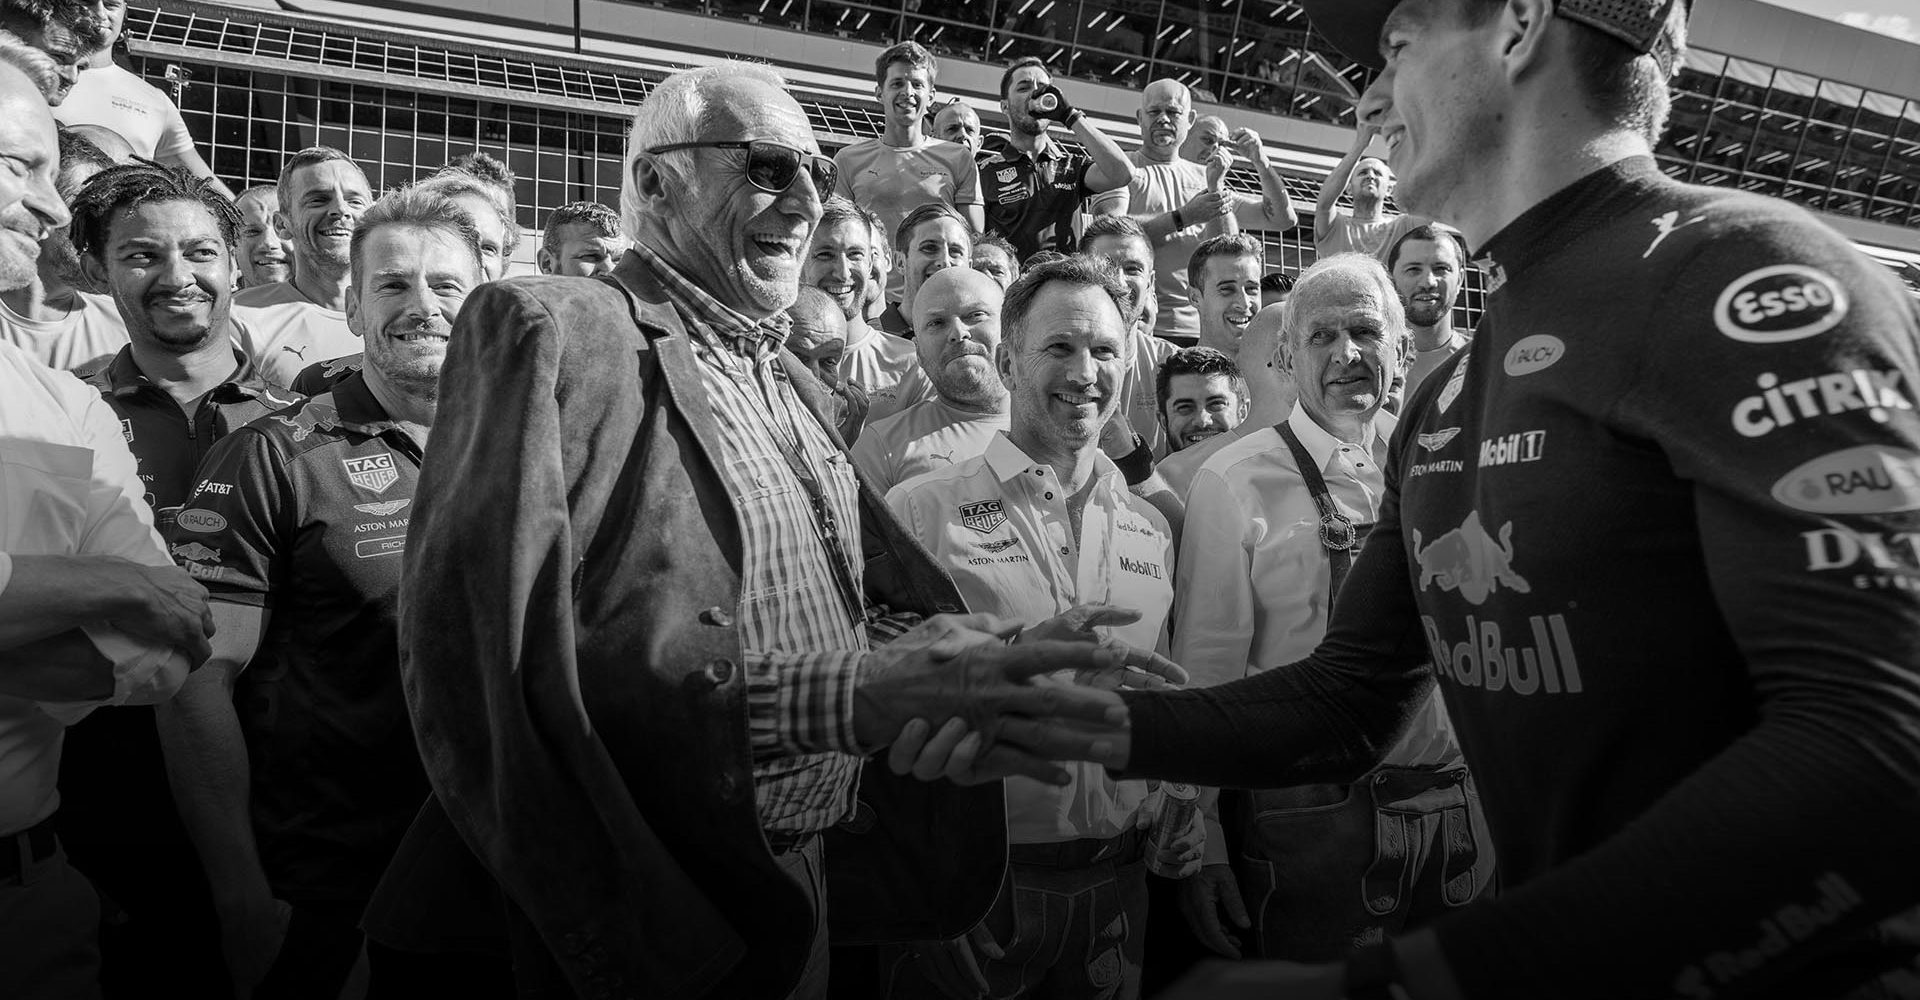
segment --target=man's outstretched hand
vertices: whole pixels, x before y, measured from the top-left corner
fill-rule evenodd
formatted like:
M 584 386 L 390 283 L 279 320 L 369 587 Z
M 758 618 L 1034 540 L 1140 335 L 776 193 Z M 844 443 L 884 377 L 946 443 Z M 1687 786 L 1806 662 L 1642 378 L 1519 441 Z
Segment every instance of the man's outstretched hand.
M 853 723 L 856 737 L 862 747 L 877 748 L 898 742 L 910 721 L 920 720 L 918 755 L 932 726 L 953 723 L 981 737 L 990 749 L 978 756 L 980 765 L 990 764 L 1001 775 L 1020 774 L 1057 785 L 1067 780 L 1066 772 L 1045 757 L 1024 753 L 1017 744 L 993 746 L 1005 725 L 1022 720 L 1072 720 L 1101 730 L 1124 725 L 1124 708 L 1110 692 L 1045 680 L 1041 675 L 1061 671 L 1107 673 L 1122 669 L 1121 658 L 1089 641 L 1036 641 L 1007 645 L 1020 628 L 988 615 L 941 615 L 927 621 L 866 656 L 855 692 Z
M 1092 643 L 1115 654 L 1118 669 L 1076 672 L 1074 679 L 1076 684 L 1110 690 L 1119 688 L 1160 689 L 1185 683 L 1188 678 L 1186 671 L 1171 660 L 1150 650 L 1134 647 L 1094 631 L 1098 627 L 1125 626 L 1138 621 L 1142 615 L 1137 610 L 1104 604 L 1087 604 L 1078 606 L 1021 631 L 1016 640 L 1017 644 L 1039 641 L 1062 641 Z

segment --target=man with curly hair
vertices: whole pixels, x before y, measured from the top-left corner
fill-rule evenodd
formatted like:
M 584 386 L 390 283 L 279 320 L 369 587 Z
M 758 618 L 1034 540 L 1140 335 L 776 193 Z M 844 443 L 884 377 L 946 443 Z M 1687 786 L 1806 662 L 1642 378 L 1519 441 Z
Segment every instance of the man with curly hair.
M 0 32 L 8 33 L 27 45 L 42 52 L 53 61 L 58 83 L 44 94 L 49 105 L 59 106 L 78 80 L 80 65 L 88 55 L 103 45 L 107 38 L 107 22 L 98 3 L 72 0 L 0 0 Z

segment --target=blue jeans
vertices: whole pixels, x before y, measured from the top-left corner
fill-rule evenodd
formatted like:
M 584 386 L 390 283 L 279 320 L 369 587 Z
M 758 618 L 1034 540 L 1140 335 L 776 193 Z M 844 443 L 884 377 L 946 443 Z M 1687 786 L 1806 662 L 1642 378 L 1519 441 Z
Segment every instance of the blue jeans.
M 1006 883 L 982 925 L 1005 954 L 1000 960 L 975 954 L 994 1000 L 1133 1000 L 1138 996 L 1147 909 L 1145 834 L 1130 832 L 1108 841 L 1084 840 L 1055 845 L 1012 845 Z M 895 1000 L 945 997 L 925 976 L 910 947 L 883 947 L 883 995 Z

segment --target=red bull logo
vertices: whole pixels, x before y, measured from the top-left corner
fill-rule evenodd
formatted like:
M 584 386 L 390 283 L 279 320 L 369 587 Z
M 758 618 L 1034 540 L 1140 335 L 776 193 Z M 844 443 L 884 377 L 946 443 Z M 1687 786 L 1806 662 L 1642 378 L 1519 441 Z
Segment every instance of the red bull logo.
M 1513 569 L 1512 522 L 1501 525 L 1497 543 L 1482 527 L 1477 511 L 1472 511 L 1461 526 L 1445 533 L 1423 546 L 1420 531 L 1413 530 L 1414 556 L 1421 569 L 1416 588 L 1424 591 L 1436 582 L 1444 590 L 1454 590 L 1473 605 L 1483 604 L 1492 593 L 1502 587 L 1520 593 L 1531 593 L 1530 583 Z
M 1584 690 L 1575 650 L 1563 615 L 1553 614 L 1545 616 L 1530 616 L 1527 621 L 1532 646 L 1509 646 L 1499 622 L 1466 615 L 1466 640 L 1449 644 L 1433 617 L 1422 615 L 1423 628 L 1438 671 L 1462 685 L 1494 692 L 1509 690 L 1524 697 L 1543 691 L 1548 694 L 1578 694 Z
M 306 406 L 301 407 L 289 414 L 274 414 L 271 419 L 293 429 L 292 438 L 295 442 L 303 441 L 316 430 L 330 428 L 337 422 L 337 411 L 331 406 L 310 401 Z

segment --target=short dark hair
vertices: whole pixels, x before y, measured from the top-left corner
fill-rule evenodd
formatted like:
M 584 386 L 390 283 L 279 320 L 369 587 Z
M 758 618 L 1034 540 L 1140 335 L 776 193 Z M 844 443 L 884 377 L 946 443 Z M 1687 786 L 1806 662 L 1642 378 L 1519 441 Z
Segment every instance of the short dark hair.
M 214 185 L 212 179 L 199 177 L 180 167 L 167 166 L 147 159 L 132 163 L 111 165 L 92 177 L 70 200 L 71 222 L 68 236 L 78 253 L 99 256 L 105 252 L 112 220 L 143 205 L 178 201 L 197 204 L 206 209 L 213 218 L 229 251 L 236 245 L 241 219 L 236 207 Z
M 338 149 L 326 146 L 314 146 L 302 149 L 289 156 L 285 162 L 277 180 L 278 195 L 283 209 L 287 209 L 292 201 L 288 187 L 292 174 L 305 167 L 335 161 L 343 161 L 351 165 L 365 177 L 365 172 L 350 156 Z
M 1029 55 L 1020 57 L 1008 64 L 1004 71 L 1000 80 L 999 91 L 1002 102 L 1007 99 L 1013 75 L 1017 70 L 1030 67 L 1036 67 L 1046 71 L 1051 77 L 1051 70 L 1044 61 L 1037 57 Z
M 827 227 L 852 221 L 864 224 L 869 229 L 869 242 L 886 237 L 882 232 L 883 224 L 879 217 L 870 210 L 842 196 L 835 195 L 826 199 L 823 204 L 821 216 L 813 231 L 817 234 Z M 884 246 L 877 249 L 885 250 Z
M 1427 223 L 1415 227 L 1405 233 L 1394 242 L 1389 251 L 1386 262 L 1387 271 L 1391 274 L 1396 266 L 1404 245 L 1410 241 L 1429 241 L 1433 242 L 1450 241 L 1454 244 L 1462 268 L 1468 264 L 1468 254 L 1463 238 L 1459 232 L 1451 227 L 1437 223 Z
M 469 214 L 442 191 L 418 184 L 390 192 L 378 199 L 359 219 L 350 238 L 350 272 L 357 282 L 366 240 L 379 228 L 393 226 L 421 229 L 436 229 L 456 235 L 469 251 L 476 271 L 485 274 L 479 234 Z
M 1029 256 L 1021 265 L 1023 273 L 1033 270 L 1047 264 L 1067 259 L 1070 255 L 1051 249 L 1042 249 Z
M 1079 287 L 1090 287 L 1102 290 L 1113 303 L 1124 327 L 1129 293 L 1117 269 L 1103 261 L 1083 256 L 1063 256 L 1031 266 L 1006 289 L 1001 312 L 1001 325 L 1004 340 L 1015 340 L 1022 336 L 1020 332 L 1039 292 L 1048 285 L 1058 283 Z
M 1236 233 L 1212 237 L 1199 244 L 1190 257 L 1187 274 L 1189 286 L 1197 289 L 1202 283 L 1202 277 L 1206 264 L 1213 258 L 1251 256 L 1263 270 L 1265 265 L 1264 247 L 1260 239 L 1247 233 Z
M 1171 379 L 1181 375 L 1195 375 L 1204 377 L 1225 376 L 1231 380 L 1236 392 L 1245 394 L 1244 376 L 1233 358 L 1213 348 L 1194 346 L 1177 351 L 1162 362 L 1156 377 L 1156 410 L 1163 413 L 1169 397 Z
M 56 25 L 73 34 L 83 56 L 106 45 L 110 28 L 106 20 L 93 12 L 94 4 L 85 0 L 0 0 L 0 26 L 33 24 L 43 32 L 47 26 Z
M 620 234 L 620 221 L 617 213 L 605 204 L 589 201 L 575 201 L 557 208 L 550 213 L 542 236 L 542 249 L 550 255 L 557 252 L 558 234 L 563 227 L 577 223 L 588 224 L 600 237 L 614 237 Z
M 1020 263 L 1017 252 L 1010 242 L 1000 235 L 992 233 L 975 236 L 973 243 L 973 249 L 976 253 L 982 248 L 993 248 L 1002 251 L 1014 267 L 1018 270 Z
M 101 170 L 117 165 L 114 160 L 94 142 L 74 130 L 63 125 L 57 126 L 59 163 L 59 175 L 64 178 L 72 167 L 84 165 L 93 166 Z
M 909 40 L 891 46 L 882 51 L 875 61 L 875 78 L 877 84 L 885 84 L 888 68 L 895 63 L 904 63 L 914 69 L 926 69 L 930 79 L 937 77 L 937 61 L 928 49 L 917 42 Z
M 1624 41 L 1581 22 L 1565 18 L 1561 21 L 1576 29 L 1570 46 L 1586 106 L 1617 128 L 1639 133 L 1655 144 L 1663 132 L 1671 104 L 1669 79 L 1680 67 L 1687 45 L 1688 2 L 1676 2 L 1671 5 L 1666 22 L 1649 53 L 1641 54 Z M 1483 20 L 1499 11 L 1498 0 L 1469 0 L 1469 18 Z
M 927 221 L 937 218 L 951 218 L 958 222 L 969 237 L 969 247 L 977 237 L 966 217 L 951 205 L 937 200 L 915 208 L 904 217 L 894 233 L 893 250 L 904 253 L 914 230 Z
M 1145 244 L 1151 254 L 1153 247 L 1152 241 L 1141 224 L 1130 216 L 1122 214 L 1096 216 L 1089 220 L 1077 245 L 1078 253 L 1089 253 L 1095 241 L 1102 238 L 1118 237 L 1138 240 Z
M 1283 295 L 1290 294 L 1294 286 L 1294 279 L 1282 271 L 1272 271 L 1263 276 L 1260 282 L 1260 289 L 1263 294 L 1274 294 Z

